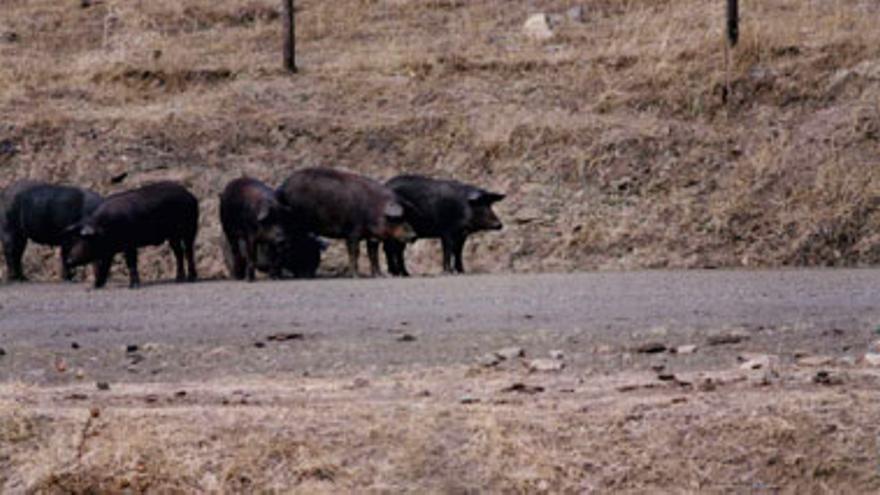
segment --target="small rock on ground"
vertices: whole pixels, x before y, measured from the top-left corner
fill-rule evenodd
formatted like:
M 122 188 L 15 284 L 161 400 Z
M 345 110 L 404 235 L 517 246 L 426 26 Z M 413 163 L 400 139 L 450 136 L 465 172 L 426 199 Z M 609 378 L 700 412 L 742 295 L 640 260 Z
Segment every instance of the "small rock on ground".
M 550 24 L 550 18 L 544 13 L 539 13 L 531 16 L 527 19 L 523 27 L 524 34 L 532 39 L 541 41 L 553 38 L 554 34 L 553 30 Z
M 502 359 L 498 354 L 494 353 L 488 353 L 478 358 L 478 364 L 484 367 L 492 367 L 496 366 L 501 363 Z
M 565 367 L 564 362 L 553 359 L 535 359 L 529 362 L 528 367 L 529 371 L 534 372 L 553 372 L 562 370 Z
M 863 360 L 866 365 L 874 367 L 880 367 L 880 353 L 866 353 Z
M 829 365 L 834 361 L 832 357 L 826 356 L 807 356 L 797 359 L 796 364 L 800 366 L 810 367 L 825 366 Z
M 758 355 L 756 356 L 749 356 L 742 358 L 745 361 L 740 365 L 740 369 L 745 370 L 750 370 L 767 369 L 774 365 L 778 359 L 774 356 L 766 355 Z
M 734 331 L 732 332 L 719 333 L 708 337 L 707 342 L 708 344 L 713 346 L 722 345 L 728 345 L 737 344 L 749 339 L 750 338 L 749 334 L 743 331 Z
M 673 349 L 675 354 L 691 354 L 695 353 L 697 349 L 697 345 L 683 345 L 677 347 Z
M 658 342 L 647 342 L 634 347 L 635 352 L 648 354 L 664 352 L 667 350 L 667 346 L 665 344 Z
M 497 356 L 502 359 L 508 360 L 517 358 L 524 357 L 525 353 L 522 347 L 508 347 L 499 350 L 494 353 Z

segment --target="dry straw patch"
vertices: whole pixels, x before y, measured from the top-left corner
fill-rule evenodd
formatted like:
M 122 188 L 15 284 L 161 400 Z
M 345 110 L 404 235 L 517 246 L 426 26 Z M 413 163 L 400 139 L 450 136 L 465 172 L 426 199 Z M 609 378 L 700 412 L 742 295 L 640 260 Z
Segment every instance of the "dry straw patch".
M 27 176 L 78 183 L 107 192 L 161 178 L 181 179 L 203 199 L 202 273 L 222 276 L 215 197 L 226 181 L 245 172 L 277 184 L 295 167 L 322 164 L 346 167 L 383 179 L 401 172 L 419 172 L 474 181 L 509 193 L 499 209 L 508 226 L 504 234 L 477 236 L 469 249 L 472 269 L 525 271 L 605 268 L 870 264 L 878 260 L 875 213 L 880 72 L 879 35 L 873 24 L 878 6 L 869 0 L 743 2 L 742 37 L 733 60 L 731 105 L 723 105 L 722 7 L 697 0 L 641 1 L 604 0 L 586 4 L 587 22 L 559 21 L 554 39 L 535 43 L 522 34 L 522 22 L 536 10 L 561 15 L 577 1 L 516 2 L 443 0 L 298 2 L 300 74 L 291 78 L 280 71 L 278 5 L 267 0 L 96 2 L 89 8 L 42 0 L 6 2 L 1 23 L 0 136 L 14 145 L 15 153 L 0 155 L 0 183 Z M 437 271 L 436 249 L 423 247 L 413 259 L 416 272 Z M 48 253 L 32 249 L 28 270 L 54 277 Z M 147 253 L 147 276 L 171 274 L 167 256 Z M 326 267 L 333 272 L 343 258 L 332 253 Z M 820 235 L 819 231 L 846 232 L 847 240 Z M 122 185 L 110 180 L 128 172 Z
M 478 490 L 528 492 L 638 492 L 646 490 L 734 492 L 756 490 L 791 490 L 823 493 L 829 489 L 865 494 L 880 488 L 877 466 L 877 398 L 870 374 L 847 380 L 847 394 L 819 386 L 798 387 L 781 396 L 775 386 L 759 388 L 737 380 L 708 393 L 665 388 L 645 388 L 632 392 L 618 392 L 622 384 L 651 383 L 647 377 L 616 375 L 573 386 L 568 378 L 525 377 L 525 381 L 547 389 L 535 396 L 502 391 L 522 377 L 501 373 L 481 377 L 448 369 L 362 381 L 310 379 L 283 377 L 190 384 L 119 385 L 99 395 L 81 387 L 3 390 L 5 399 L 0 415 L 4 439 L 0 461 L 11 467 L 0 474 L 3 489 L 36 493 L 89 492 L 293 491 L 300 494 L 376 491 L 449 493 Z M 458 396 L 464 388 L 481 402 L 460 405 Z M 85 402 L 68 399 L 74 392 L 86 395 Z M 101 411 L 94 418 L 89 409 Z

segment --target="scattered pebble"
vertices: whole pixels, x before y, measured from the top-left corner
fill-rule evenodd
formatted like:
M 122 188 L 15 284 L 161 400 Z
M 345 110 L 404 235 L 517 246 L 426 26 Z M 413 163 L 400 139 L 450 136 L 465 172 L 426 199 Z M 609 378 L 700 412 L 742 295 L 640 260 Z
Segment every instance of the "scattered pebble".
M 99 417 L 101 413 L 99 408 L 94 406 L 89 409 L 91 419 L 92 418 L 95 419 Z
M 76 350 L 80 349 L 80 345 L 76 342 L 72 342 L 71 344 L 71 348 L 75 350 Z
M 489 353 L 485 354 L 478 359 L 479 364 L 484 367 L 492 367 L 496 366 L 501 363 L 503 359 L 499 355 L 495 353 Z
M 547 40 L 553 37 L 554 33 L 550 23 L 550 17 L 543 13 L 538 13 L 529 17 L 524 24 L 523 29 L 524 33 L 530 38 L 537 40 Z M 535 214 L 528 208 L 524 208 L 515 216 L 515 220 L 520 223 L 526 223 L 535 220 Z
M 462 404 L 470 404 L 479 403 L 481 399 L 470 396 L 464 396 L 458 401 Z
M 509 360 L 517 358 L 524 357 L 525 355 L 524 349 L 520 347 L 509 347 L 498 350 L 493 354 L 497 355 L 499 358 Z
M 55 363 L 55 368 L 57 372 L 62 373 L 66 372 L 67 370 L 67 365 L 65 361 L 61 358 L 56 358 Z
M 265 339 L 269 341 L 281 342 L 285 341 L 302 339 L 305 336 L 301 333 L 281 333 L 270 335 Z
M 134 353 L 138 351 L 139 350 L 139 346 L 137 345 L 131 344 L 126 346 L 126 353 Z
M 778 374 L 774 371 L 766 368 L 758 379 L 753 381 L 753 385 L 761 387 L 770 386 L 778 378 Z
M 254 347 L 259 348 L 263 348 L 266 346 L 265 342 L 259 341 L 258 341 L 254 343 Z
M 545 389 L 544 387 L 535 385 L 529 385 L 519 382 L 518 382 L 502 389 L 501 391 L 508 393 L 513 392 L 529 394 L 535 394 L 543 392 Z
M 750 336 L 744 332 L 738 331 L 737 332 L 725 333 L 709 336 L 707 343 L 712 346 L 738 344 L 750 338 Z
M 66 399 L 71 400 L 87 400 L 88 398 L 89 397 L 85 394 L 81 393 L 74 393 L 67 396 L 66 395 Z
M 110 390 L 110 386 L 108 382 L 102 382 L 97 382 L 96 384 L 96 388 L 101 391 L 106 391 Z
M 665 344 L 658 342 L 647 342 L 642 344 L 641 344 L 634 348 L 634 352 L 641 353 L 650 354 L 664 352 L 667 350 L 667 346 Z
M 855 366 L 857 362 L 857 359 L 853 356 L 842 356 L 836 360 L 837 364 L 841 366 Z
M 534 359 L 528 363 L 528 368 L 530 372 L 553 372 L 562 370 L 565 366 L 564 362 L 553 359 Z
M 553 350 L 549 351 L 549 354 L 552 359 L 560 360 L 564 359 L 564 352 L 560 350 Z
M 742 356 L 738 359 L 744 361 L 740 366 L 740 370 L 748 370 L 769 369 L 777 360 L 776 356 L 764 355 L 754 355 L 752 356 Z
M 843 377 L 835 373 L 825 370 L 820 370 L 812 377 L 812 382 L 817 384 L 829 386 L 839 385 L 843 384 Z
M 0 357 L 6 356 L 6 352 L 4 348 L 0 347 Z
M 674 374 L 670 373 L 660 373 L 662 374 L 658 374 L 658 379 L 661 381 L 674 381 L 676 378 Z
M 826 356 L 806 356 L 798 359 L 797 360 L 796 364 L 800 366 L 814 367 L 821 366 L 826 366 L 830 364 L 834 361 L 832 357 Z
M 149 394 L 143 399 L 148 403 L 154 403 L 158 401 L 159 397 L 155 394 Z
M 178 398 L 182 398 L 186 396 L 187 394 L 188 393 L 184 390 L 180 390 L 180 391 L 175 392 L 174 396 Z
M 406 333 L 401 335 L 395 339 L 399 342 L 412 342 L 416 340 L 416 337 L 410 334 Z
M 85 375 L 84 371 L 80 369 L 78 370 L 77 370 L 75 374 L 75 378 L 80 380 L 84 379 Z
M 673 350 L 675 354 L 680 354 L 684 355 L 691 354 L 695 353 L 697 349 L 697 345 L 683 345 L 675 348 Z
M 865 364 L 874 367 L 880 367 L 880 353 L 866 353 L 863 359 Z

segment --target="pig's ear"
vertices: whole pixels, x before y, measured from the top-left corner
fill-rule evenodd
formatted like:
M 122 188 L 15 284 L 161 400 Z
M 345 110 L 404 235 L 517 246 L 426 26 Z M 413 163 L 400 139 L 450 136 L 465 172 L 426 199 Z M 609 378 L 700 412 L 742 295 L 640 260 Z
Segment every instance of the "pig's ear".
M 486 191 L 481 189 L 473 189 L 468 196 L 468 202 L 479 205 L 488 205 L 504 199 L 505 195 Z
M 83 225 L 79 231 L 79 235 L 85 238 L 96 236 L 97 232 L 94 226 L 90 225 Z
M 271 211 L 271 207 L 267 202 L 263 202 L 260 206 L 257 215 L 257 220 L 261 223 L 266 221 L 270 217 Z
M 493 203 L 498 202 L 504 199 L 507 196 L 504 194 L 491 192 L 487 192 L 486 195 L 487 200 L 490 204 Z
M 386 204 L 384 212 L 387 218 L 399 218 L 403 217 L 404 210 L 400 203 L 393 201 Z

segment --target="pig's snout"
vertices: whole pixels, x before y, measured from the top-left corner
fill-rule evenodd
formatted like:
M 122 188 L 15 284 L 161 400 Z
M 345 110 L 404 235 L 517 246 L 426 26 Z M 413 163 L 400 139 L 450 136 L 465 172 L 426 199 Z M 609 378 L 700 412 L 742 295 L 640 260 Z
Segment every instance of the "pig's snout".
M 394 226 L 392 229 L 392 237 L 401 242 L 406 243 L 411 243 L 415 241 L 417 237 L 416 233 L 409 223 L 404 222 Z

